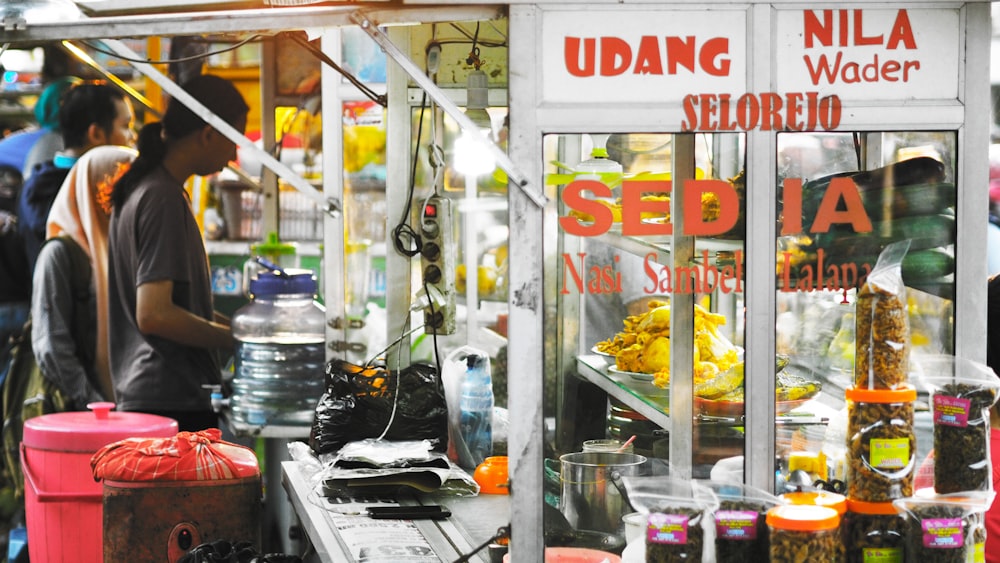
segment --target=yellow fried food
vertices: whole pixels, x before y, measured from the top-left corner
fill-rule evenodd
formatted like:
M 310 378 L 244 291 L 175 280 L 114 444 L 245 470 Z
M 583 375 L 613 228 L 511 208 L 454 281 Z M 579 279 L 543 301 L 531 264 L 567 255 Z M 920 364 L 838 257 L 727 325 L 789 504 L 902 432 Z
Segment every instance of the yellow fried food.
M 709 222 L 717 220 L 720 216 L 721 204 L 717 195 L 713 192 L 705 192 L 701 194 L 702 217 L 704 221 Z
M 642 363 L 643 373 L 654 373 L 666 370 L 669 374 L 670 358 L 670 339 L 662 336 L 657 336 L 648 339 L 643 348 L 642 355 Z
M 620 203 L 602 199 L 594 200 L 607 207 L 611 210 L 614 223 L 622 223 L 622 208 Z M 569 212 L 570 215 L 584 221 L 593 221 L 596 219 L 592 215 L 572 208 Z
M 694 392 L 696 396 L 707 399 L 716 399 L 737 390 L 741 390 L 744 380 L 744 367 L 742 362 L 732 368 L 717 374 L 701 383 L 695 385 Z
M 641 211 L 640 216 L 641 219 L 662 219 L 667 220 L 670 216 L 669 211 L 660 212 L 648 211 Z M 663 202 L 669 204 L 670 196 L 663 194 L 665 195 L 645 195 L 641 197 L 641 201 L 646 202 Z M 664 205 L 664 208 L 669 209 L 668 205 Z
M 669 337 L 670 333 L 670 305 L 665 304 L 652 308 L 641 316 L 642 318 L 635 325 L 635 332 L 661 335 Z
M 641 373 L 654 374 L 654 384 L 664 387 L 669 383 L 671 309 L 667 302 L 655 300 L 649 303 L 649 309 L 641 314 L 627 317 L 623 322 L 624 330 L 610 339 L 597 343 L 596 347 L 600 352 L 616 355 L 616 367 L 621 370 Z M 731 368 L 740 362 L 737 348 L 718 330 L 718 326 L 725 324 L 725 317 L 711 312 L 695 304 L 694 383 L 704 382 Z

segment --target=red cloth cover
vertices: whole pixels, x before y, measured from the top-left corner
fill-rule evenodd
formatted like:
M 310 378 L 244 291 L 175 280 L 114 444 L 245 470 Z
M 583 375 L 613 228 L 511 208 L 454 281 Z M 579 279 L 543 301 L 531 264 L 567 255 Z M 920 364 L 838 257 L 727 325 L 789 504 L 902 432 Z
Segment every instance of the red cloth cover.
M 221 430 L 213 428 L 197 432 L 180 432 L 169 438 L 127 438 L 104 446 L 91 457 L 91 466 L 95 480 L 128 481 L 190 481 L 235 479 L 259 475 L 259 468 L 254 451 L 244 446 L 221 440 Z

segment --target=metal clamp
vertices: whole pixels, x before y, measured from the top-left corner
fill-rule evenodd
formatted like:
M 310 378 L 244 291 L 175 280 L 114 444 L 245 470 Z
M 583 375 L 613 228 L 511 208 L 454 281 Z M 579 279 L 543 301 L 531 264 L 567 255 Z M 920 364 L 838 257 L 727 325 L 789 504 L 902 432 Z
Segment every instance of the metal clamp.
M 332 197 L 328 197 L 326 201 L 326 205 L 325 212 L 330 216 L 334 218 L 339 218 L 343 210 L 342 203 L 340 199 Z

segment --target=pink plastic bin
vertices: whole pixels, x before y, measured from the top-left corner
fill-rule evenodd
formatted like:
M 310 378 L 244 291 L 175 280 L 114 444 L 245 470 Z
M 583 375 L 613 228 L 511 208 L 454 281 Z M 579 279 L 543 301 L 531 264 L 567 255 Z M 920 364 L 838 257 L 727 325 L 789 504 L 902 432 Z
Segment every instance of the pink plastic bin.
M 90 465 L 91 456 L 103 446 L 130 437 L 166 437 L 176 435 L 179 428 L 175 420 L 161 416 L 111 411 L 114 403 L 93 403 L 88 406 L 93 412 L 66 412 L 40 416 L 25 421 L 21 451 L 21 459 L 25 482 L 25 509 L 29 556 L 32 563 L 103 563 L 103 488 L 101 483 L 94 480 Z

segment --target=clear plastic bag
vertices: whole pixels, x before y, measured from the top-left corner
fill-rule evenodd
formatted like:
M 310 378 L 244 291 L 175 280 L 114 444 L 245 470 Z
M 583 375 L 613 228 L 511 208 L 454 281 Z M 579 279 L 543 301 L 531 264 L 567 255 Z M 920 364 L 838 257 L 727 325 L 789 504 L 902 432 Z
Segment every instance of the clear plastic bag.
M 712 516 L 719 506 L 719 500 L 711 489 L 694 481 L 665 476 L 624 476 L 622 480 L 630 502 L 637 511 L 647 515 L 645 538 L 646 561 L 667 562 L 714 562 L 715 521 Z
M 989 366 L 971 360 L 949 356 L 927 356 L 919 362 L 919 385 L 929 393 L 934 427 L 934 490 L 939 494 L 956 493 L 962 491 L 981 491 L 992 490 L 992 466 L 990 460 L 990 430 L 989 411 L 1000 395 L 1000 381 Z
M 766 561 L 769 556 L 769 531 L 766 522 L 766 512 L 771 508 L 785 503 L 782 499 L 760 489 L 740 483 L 715 481 L 698 481 L 697 483 L 711 489 L 719 499 L 719 507 L 713 514 L 715 533 L 715 555 L 713 560 L 717 563 L 741 563 L 751 561 Z
M 913 497 L 895 500 L 893 504 L 906 519 L 906 560 L 927 563 L 965 563 L 973 560 L 973 554 L 982 549 L 986 539 L 984 516 L 993 499 L 993 491 L 983 491 L 923 497 Z
M 894 389 L 908 382 L 908 361 L 910 345 L 908 312 L 906 302 L 906 288 L 903 282 L 901 266 L 910 244 L 909 239 L 889 244 L 882 251 L 875 266 L 858 292 L 855 315 L 856 320 L 855 387 L 870 389 Z

